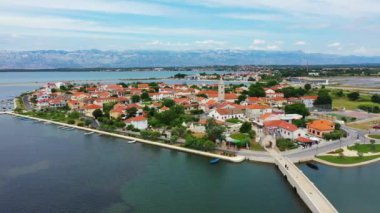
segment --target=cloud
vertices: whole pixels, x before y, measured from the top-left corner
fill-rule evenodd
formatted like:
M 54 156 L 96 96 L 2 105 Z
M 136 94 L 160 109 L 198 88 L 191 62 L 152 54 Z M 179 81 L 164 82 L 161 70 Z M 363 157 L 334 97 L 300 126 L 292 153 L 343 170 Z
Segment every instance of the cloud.
M 339 42 L 336 42 L 328 44 L 328 47 L 335 47 L 336 48 L 341 47 L 341 43 Z
M 306 45 L 306 42 L 304 41 L 298 41 L 294 43 L 294 44 L 298 46 L 302 46 Z
M 196 44 L 203 45 L 217 45 L 217 46 L 226 44 L 226 42 L 224 41 L 208 40 L 204 40 L 200 41 L 195 41 Z
M 224 37 L 233 36 L 248 36 L 259 32 L 250 30 L 233 30 L 235 31 L 220 29 L 186 28 L 175 27 L 171 28 L 151 26 L 142 26 L 138 25 L 134 26 L 128 25 L 114 26 L 110 26 L 107 24 L 100 23 L 93 21 L 87 21 L 69 18 L 63 18 L 51 16 L 24 16 L 0 14 L 0 28 L 3 27 L 20 28 L 23 32 L 28 31 L 44 30 L 55 31 L 69 31 L 74 33 L 78 32 L 116 34 L 140 35 L 171 36 L 187 36 L 202 37 L 206 35 L 212 35 Z M 46 32 L 40 32 L 42 36 Z M 217 42 L 209 40 L 208 42 Z
M 200 4 L 211 7 L 224 7 L 233 8 L 231 7 L 243 8 L 276 10 L 290 14 L 305 14 L 331 16 L 348 18 L 355 19 L 359 17 L 375 17 L 379 16 L 380 1 L 376 0 L 363 0 L 359 1 L 351 0 L 320 0 L 316 1 L 308 0 L 289 0 L 285 1 L 281 0 L 272 0 L 268 1 L 258 0 L 200 0 L 196 1 L 188 0 L 194 4 Z
M 16 0 L 18 1 L 10 0 L 1 0 L 0 8 L 2 8 L 15 11 L 15 10 L 22 9 L 28 11 L 35 9 L 63 10 L 76 11 L 84 11 L 95 12 L 112 13 L 129 14 L 151 16 L 163 16 L 179 14 L 183 13 L 185 11 L 180 11 L 179 9 L 161 5 L 157 4 L 135 1 L 96 0 L 32 0 Z
M 254 39 L 253 44 L 254 45 L 261 45 L 266 44 L 266 41 L 261 39 Z
M 220 15 L 227 18 L 239 19 L 246 20 L 266 21 L 278 21 L 282 19 L 282 17 L 278 15 L 272 14 L 250 14 L 232 13 L 227 13 Z
M 268 41 L 260 39 L 254 39 L 250 47 L 251 49 L 258 50 L 278 50 L 280 49 L 280 45 L 284 43 L 283 41 L 268 42 Z
M 279 48 L 279 46 L 277 45 L 267 45 L 266 48 L 268 50 L 278 50 Z

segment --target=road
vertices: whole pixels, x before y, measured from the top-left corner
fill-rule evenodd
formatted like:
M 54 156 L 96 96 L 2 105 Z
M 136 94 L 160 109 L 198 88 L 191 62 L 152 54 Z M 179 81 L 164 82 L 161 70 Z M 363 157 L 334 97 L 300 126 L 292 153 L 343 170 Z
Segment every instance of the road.
M 31 111 L 29 110 L 33 110 L 33 108 L 29 100 L 29 95 L 24 95 L 26 96 L 22 96 L 22 100 L 24 105 L 26 109 L 26 110 Z
M 322 154 L 336 150 L 343 147 L 352 145 L 356 143 L 364 143 L 369 141 L 365 136 L 368 132 L 354 129 L 346 126 L 340 127 L 348 133 L 348 137 L 340 140 L 326 142 L 322 142 L 317 145 L 313 145 L 312 147 L 287 151 L 282 153 L 282 155 L 290 159 L 294 162 L 305 160 L 309 160 L 313 159 L 317 155 Z M 271 157 L 269 153 L 265 152 L 261 152 L 246 150 L 241 150 L 236 152 L 236 154 L 243 156 L 249 159 L 254 160 L 266 162 L 271 162 Z

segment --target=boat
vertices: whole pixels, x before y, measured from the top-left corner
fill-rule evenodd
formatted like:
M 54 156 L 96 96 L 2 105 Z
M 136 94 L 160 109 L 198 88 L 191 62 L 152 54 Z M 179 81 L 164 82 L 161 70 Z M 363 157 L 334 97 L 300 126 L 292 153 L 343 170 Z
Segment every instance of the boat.
M 221 160 L 219 158 L 215 158 L 215 159 L 210 160 L 210 164 L 216 164 Z
M 306 165 L 310 168 L 315 170 L 319 170 L 318 166 L 317 165 L 310 162 L 307 162 Z
M 94 133 L 95 132 L 88 132 L 83 134 L 87 135 L 90 135 Z
M 129 143 L 127 144 L 131 144 L 136 143 L 136 140 L 132 140 L 127 142 Z

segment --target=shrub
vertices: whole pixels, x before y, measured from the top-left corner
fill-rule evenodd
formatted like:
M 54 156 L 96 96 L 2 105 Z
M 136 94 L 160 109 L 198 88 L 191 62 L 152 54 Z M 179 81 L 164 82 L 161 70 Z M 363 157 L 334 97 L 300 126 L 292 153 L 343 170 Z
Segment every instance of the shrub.
M 357 92 L 352 92 L 348 94 L 347 93 L 347 98 L 348 96 L 349 100 L 354 101 L 358 100 L 360 96 L 361 95 Z
M 345 131 L 341 130 L 336 130 L 332 131 L 333 132 L 323 134 L 323 138 L 326 140 L 336 140 L 347 136 L 347 133 Z
M 71 119 L 67 121 L 67 123 L 72 125 L 75 124 L 75 120 L 74 120 Z
M 293 149 L 299 147 L 296 144 L 289 139 L 277 139 L 276 142 L 276 146 L 281 150 L 279 151 L 284 151 L 289 149 Z

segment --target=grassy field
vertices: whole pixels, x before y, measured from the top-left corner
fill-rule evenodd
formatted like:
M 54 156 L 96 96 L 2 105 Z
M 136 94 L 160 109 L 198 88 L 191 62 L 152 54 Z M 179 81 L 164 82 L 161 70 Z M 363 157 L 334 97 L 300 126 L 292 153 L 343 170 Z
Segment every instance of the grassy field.
M 253 142 L 250 144 L 250 150 L 255 151 L 264 151 L 265 150 L 259 143 Z
M 348 110 L 353 110 L 357 109 L 359 105 L 370 105 L 379 106 L 380 108 L 380 104 L 378 104 L 371 102 L 371 95 L 366 93 L 360 93 L 360 98 L 356 101 L 352 101 L 347 98 L 347 94 L 353 91 L 344 91 L 344 95 L 343 97 L 339 97 L 335 95 L 335 94 L 337 90 L 332 90 L 331 93 L 333 101 L 333 108 L 341 109 L 344 108 Z
M 372 134 L 370 135 L 367 136 L 374 139 L 380 139 L 380 134 Z
M 353 110 L 358 109 L 358 106 L 361 105 L 368 105 L 379 106 L 380 108 L 380 104 L 372 103 L 371 101 L 364 99 L 360 99 L 356 101 L 350 101 L 348 98 L 344 97 L 334 97 L 333 100 L 333 108 L 340 109 L 344 108 L 347 110 Z
M 378 120 L 374 120 L 369 122 L 357 123 L 348 123 L 347 126 L 358 129 L 364 130 L 368 130 L 372 128 L 374 126 L 380 124 L 380 117 Z
M 239 133 L 234 133 L 230 135 L 231 138 L 237 140 L 242 141 L 249 137 L 247 134 Z
M 376 153 L 380 152 L 380 145 L 378 144 L 373 145 L 371 144 L 362 144 L 358 145 L 355 145 L 347 148 L 350 150 L 354 150 L 359 152 L 366 153 L 372 152 Z
M 380 157 L 380 155 L 376 155 L 372 156 L 354 157 L 348 157 L 330 156 L 319 156 L 316 158 L 318 158 L 322 160 L 326 160 L 325 161 L 337 164 L 354 164 L 363 162 L 375 159 Z

